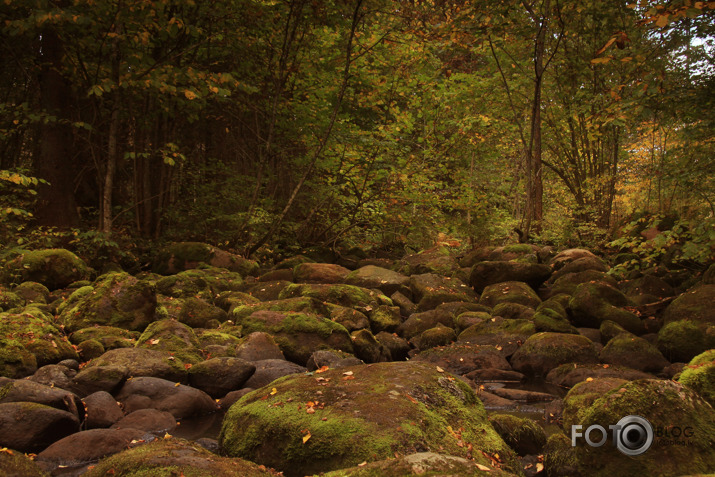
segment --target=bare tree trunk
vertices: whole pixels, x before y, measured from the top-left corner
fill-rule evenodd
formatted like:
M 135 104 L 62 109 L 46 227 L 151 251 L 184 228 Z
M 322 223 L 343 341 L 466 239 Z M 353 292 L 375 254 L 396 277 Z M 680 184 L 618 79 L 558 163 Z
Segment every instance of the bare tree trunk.
M 72 91 L 68 83 L 62 75 L 64 51 L 62 41 L 52 27 L 47 27 L 42 33 L 40 58 L 41 70 L 39 77 L 40 97 L 42 106 L 47 113 L 57 118 L 56 121 L 43 124 L 40 128 L 39 158 L 36 162 L 36 172 L 39 177 L 48 181 L 51 185 L 41 185 L 38 189 L 39 194 L 36 217 L 41 225 L 68 227 L 78 225 L 79 219 L 74 196 L 72 158 L 72 132 L 69 125 L 61 121 L 70 119 Z

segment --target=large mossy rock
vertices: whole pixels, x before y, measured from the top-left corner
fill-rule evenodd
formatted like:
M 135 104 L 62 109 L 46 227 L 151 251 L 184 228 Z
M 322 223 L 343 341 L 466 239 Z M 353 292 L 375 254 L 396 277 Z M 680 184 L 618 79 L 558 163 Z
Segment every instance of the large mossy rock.
M 103 477 L 111 474 L 116 477 L 129 476 L 175 477 L 181 475 L 188 477 L 270 477 L 276 475 L 267 469 L 242 459 L 221 457 L 204 449 L 195 443 L 176 438 L 157 440 L 148 444 L 137 446 L 102 460 L 82 475 L 89 477 Z
M 245 396 L 230 408 L 224 419 L 219 441 L 224 452 L 228 455 L 243 458 L 282 470 L 287 476 L 302 476 L 339 469 L 393 457 L 395 453 L 407 454 L 419 451 L 437 451 L 465 458 L 470 452 L 477 459 L 484 461 L 481 450 L 491 455 L 497 454 L 515 471 L 513 453 L 489 424 L 485 410 L 474 392 L 466 384 L 427 364 L 407 362 L 392 362 L 329 370 L 317 376 L 290 376 L 274 382 Z
M 710 285 L 702 285 L 689 290 L 678 297 L 667 307 L 663 313 L 663 318 L 666 324 L 669 323 L 682 320 L 691 321 L 702 327 L 709 326 L 715 326 L 715 309 L 712 304 L 715 303 L 715 284 Z
M 458 269 L 459 265 L 456 260 L 450 253 L 448 248 L 439 246 L 431 248 L 415 254 L 409 254 L 403 257 L 397 264 L 398 272 L 408 275 L 431 273 L 448 276 Z
M 695 322 L 688 320 L 678 320 L 669 322 L 659 330 L 657 338 L 657 346 L 664 356 L 674 362 L 687 362 L 694 357 L 708 349 L 715 347 L 715 326 L 701 325 Z
M 403 293 L 409 289 L 409 277 L 392 270 L 372 265 L 367 265 L 349 273 L 345 279 L 345 283 L 365 288 L 375 288 L 380 289 L 385 295 L 389 296 L 398 291 Z
M 433 309 L 445 303 L 456 302 L 475 302 L 476 295 L 472 289 L 458 278 L 451 278 L 432 273 L 425 273 L 410 276 L 410 288 L 412 292 L 413 300 L 417 305 L 417 311 L 424 311 Z
M 600 361 L 604 363 L 625 366 L 641 371 L 657 373 L 670 364 L 656 347 L 644 339 L 627 332 L 624 332 L 617 335 L 608 341 L 605 347 L 600 351 L 599 356 Z
M 0 349 L 0 376 L 15 377 L 23 377 L 34 372 L 37 367 L 55 363 L 65 359 L 78 359 L 77 352 L 57 326 L 52 316 L 33 306 L 25 307 L 20 313 L 0 313 L 0 341 L 3 345 Z
M 506 319 L 499 317 L 493 317 L 471 325 L 458 335 L 458 341 L 482 345 L 489 345 L 494 346 L 506 357 L 511 355 L 532 335 L 536 332 L 535 328 L 533 323 L 527 320 L 515 319 Z
M 421 475 L 428 476 L 449 476 L 472 477 L 482 476 L 505 477 L 517 475 L 505 471 L 495 466 L 494 462 L 487 462 L 480 456 L 473 460 L 469 460 L 465 458 L 431 452 L 419 452 L 413 454 L 397 457 L 321 474 L 325 477 L 391 477 Z
M 540 298 L 529 285 L 523 282 L 515 281 L 508 281 L 487 286 L 483 291 L 479 301 L 480 304 L 493 308 L 502 303 L 517 303 L 535 309 L 541 302 Z
M 258 274 L 259 266 L 255 261 L 246 259 L 219 249 L 208 244 L 197 242 L 183 242 L 171 244 L 159 253 L 152 264 L 154 272 L 164 275 L 171 275 L 185 270 L 198 268 L 202 263 L 213 267 L 224 268 L 239 273 L 244 276 Z
M 78 376 L 95 368 L 126 369 L 126 375 L 132 377 L 144 376 L 155 377 L 177 382 L 187 382 L 188 377 L 183 362 L 168 353 L 153 349 L 135 348 L 121 348 L 108 351 L 88 364 Z
M 589 282 L 578 285 L 568 305 L 568 310 L 571 315 L 574 324 L 578 327 L 584 327 L 599 328 L 603 321 L 608 320 L 615 322 L 631 333 L 642 334 L 644 329 L 641 319 L 634 313 L 623 308 L 636 305 L 616 288 L 602 282 Z
M 579 467 L 583 475 L 595 476 L 634 475 L 690 475 L 711 473 L 715 467 L 715 411 L 701 396 L 679 383 L 663 380 L 637 380 L 611 389 L 578 414 L 575 424 L 582 425 L 584 430 L 593 425 L 607 426 L 617 424 L 623 417 L 632 415 L 644 417 L 654 429 L 654 439 L 650 449 L 636 458 L 620 452 L 614 445 L 611 431 L 605 444 L 600 447 L 589 447 L 583 438 L 578 441 L 575 451 Z M 681 430 L 690 429 L 685 435 L 681 433 L 677 439 L 671 435 L 675 427 Z M 600 438 L 600 434 L 594 433 L 594 438 Z M 684 443 L 679 446 L 674 440 Z
M 75 292 L 80 297 L 71 297 L 67 300 L 72 303 L 61 309 L 60 320 L 68 330 L 74 331 L 96 325 L 103 325 L 141 331 L 154 320 L 156 305 L 156 295 L 154 286 L 150 283 L 136 278 L 126 273 L 109 273 L 100 277 L 94 282 L 92 291 L 84 287 Z
M 530 336 L 511 358 L 511 364 L 514 370 L 533 376 L 546 376 L 549 371 L 565 363 L 596 363 L 598 359 L 594 344 L 587 338 L 583 336 L 563 333 L 541 332 Z
M 203 357 L 199 351 L 200 343 L 192 328 L 176 320 L 170 319 L 166 319 L 151 323 L 139 337 L 136 343 L 136 347 L 166 352 L 186 363 L 196 364 L 202 361 Z
M 391 300 L 383 294 L 376 291 L 359 287 L 353 285 L 337 284 L 291 284 L 284 288 L 279 295 L 279 299 L 287 299 L 301 297 L 306 297 L 313 298 L 321 302 L 325 302 L 360 310 L 364 310 L 369 307 L 372 308 L 382 305 L 392 305 Z
M 266 332 L 273 336 L 287 359 L 304 367 L 313 351 L 324 349 L 334 349 L 352 353 L 353 347 L 350 335 L 345 327 L 324 317 L 306 313 L 282 312 L 265 310 L 256 312 L 247 317 L 240 320 L 237 324 L 241 325 L 245 334 L 257 332 Z
M 548 265 L 513 261 L 485 261 L 475 264 L 472 268 L 470 274 L 469 283 L 476 291 L 480 292 L 488 286 L 498 283 L 515 281 L 528 283 L 532 288 L 537 289 L 548 279 L 552 272 L 552 270 Z
M 712 349 L 693 358 L 683 370 L 677 378 L 677 381 L 685 385 L 699 394 L 713 406 L 715 407 L 715 349 Z
M 296 265 L 293 271 L 294 282 L 299 283 L 332 284 L 344 282 L 351 270 L 339 265 L 327 263 L 316 263 L 306 262 Z
M 253 313 L 259 311 L 297 312 L 313 314 L 324 316 L 330 316 L 329 308 L 323 303 L 315 298 L 307 297 L 296 297 L 294 298 L 280 299 L 267 301 L 258 303 L 249 303 L 237 306 L 229 313 L 229 318 L 235 322 L 239 322 Z
M 39 282 L 51 290 L 63 288 L 77 281 L 90 279 L 93 270 L 87 266 L 84 261 L 68 250 L 62 249 L 46 249 L 27 252 L 6 263 L 4 273 L 4 281 L 11 283 L 19 283 L 27 281 Z

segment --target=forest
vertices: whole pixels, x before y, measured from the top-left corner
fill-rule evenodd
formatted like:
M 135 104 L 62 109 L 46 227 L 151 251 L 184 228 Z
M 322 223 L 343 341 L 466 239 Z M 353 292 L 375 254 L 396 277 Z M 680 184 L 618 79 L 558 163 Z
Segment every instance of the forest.
M 673 230 L 669 240 L 686 243 L 685 258 L 706 262 L 713 240 L 715 78 L 713 40 L 715 3 L 686 0 L 622 2 L 504 1 L 272 0 L 48 1 L 3 1 L 0 88 L 0 234 L 9 247 L 4 258 L 25 249 L 62 246 L 116 261 L 135 259 L 159 241 L 204 241 L 248 257 L 280 258 L 308 247 L 417 251 L 446 236 L 463 247 L 518 240 L 562 246 L 601 245 L 615 239 L 625 225 Z

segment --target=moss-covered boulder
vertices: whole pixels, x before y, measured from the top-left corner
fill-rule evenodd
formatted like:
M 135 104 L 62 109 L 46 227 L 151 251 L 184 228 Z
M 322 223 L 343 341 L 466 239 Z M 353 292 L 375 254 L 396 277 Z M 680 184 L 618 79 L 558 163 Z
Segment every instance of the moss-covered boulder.
M 568 363 L 557 367 L 551 370 L 546 377 L 546 381 L 566 388 L 570 388 L 581 382 L 599 378 L 616 378 L 628 381 L 643 379 L 650 379 L 655 377 L 654 375 L 626 367 L 607 364 L 584 364 Z
M 241 339 L 235 335 L 218 330 L 210 329 L 194 330 L 199 341 L 199 348 L 202 354 L 208 358 L 217 357 L 236 357 L 237 346 L 241 343 Z
M 5 372 L 16 377 L 25 370 L 33 369 L 33 364 L 39 367 L 49 364 L 56 363 L 65 359 L 78 359 L 77 352 L 57 325 L 53 317 L 34 306 L 25 307 L 20 313 L 0 313 L 0 337 L 6 344 L 0 351 L 0 369 L 8 366 Z M 34 356 L 34 360 L 27 355 L 28 352 Z
M 200 343 L 192 328 L 178 321 L 171 319 L 167 319 L 154 322 L 148 326 L 138 339 L 136 343 L 136 348 L 145 348 L 168 353 L 186 363 L 195 364 L 202 361 L 203 357 L 200 351 Z
M 592 476 L 635 475 L 688 475 L 712 472 L 715 461 L 715 411 L 701 396 L 683 385 L 672 381 L 660 380 L 639 380 L 623 384 L 608 391 L 580 413 L 575 424 L 582 425 L 584 430 L 593 425 L 607 426 L 616 424 L 626 416 L 640 416 L 649 422 L 653 430 L 653 442 L 649 449 L 639 456 L 634 457 L 623 453 L 614 445 L 612 432 L 608 432 L 605 444 L 600 447 L 591 447 L 582 439 L 577 440 L 576 455 L 581 473 Z M 633 446 L 636 450 L 642 446 Z
M 414 275 L 410 277 L 410 289 L 412 293 L 413 300 L 417 305 L 417 311 L 424 311 L 434 309 L 445 303 L 454 302 L 475 302 L 476 295 L 471 288 L 458 278 L 452 278 L 439 275 L 432 273 L 423 273 L 425 274 Z
M 20 283 L 28 281 L 38 282 L 53 290 L 66 287 L 76 281 L 89 279 L 93 273 L 92 269 L 87 266 L 84 261 L 68 250 L 62 249 L 47 249 L 27 252 L 16 257 L 5 264 L 4 279 L 6 283 Z
M 471 460 L 460 457 L 429 452 L 420 452 L 412 454 L 363 464 L 322 474 L 325 477 L 386 477 L 409 476 L 417 475 L 430 477 L 445 476 L 456 476 L 473 477 L 480 476 L 505 477 L 517 475 L 502 470 L 495 462 L 478 455 Z
M 389 296 L 398 291 L 404 293 L 409 290 L 409 285 L 410 277 L 391 270 L 373 265 L 367 265 L 351 272 L 345 278 L 345 283 L 365 288 L 375 288 L 381 290 L 385 295 Z
M 484 345 L 476 345 L 469 343 L 458 342 L 445 346 L 435 347 L 421 352 L 414 357 L 413 361 L 430 363 L 456 375 L 462 376 L 480 369 L 489 369 L 512 370 L 508 362 L 494 346 Z
M 576 384 L 572 387 L 564 398 L 562 417 L 565 430 L 570 430 L 572 425 L 579 423 L 589 406 L 607 392 L 628 382 L 627 380 L 617 377 L 591 377 Z
M 568 305 L 568 310 L 572 317 L 573 323 L 578 327 L 585 327 L 598 328 L 603 321 L 608 320 L 615 322 L 631 333 L 642 334 L 644 329 L 641 319 L 634 313 L 623 308 L 635 305 L 623 293 L 608 284 L 600 282 L 588 282 L 578 285 Z
M 647 274 L 641 277 L 619 283 L 619 289 L 627 296 L 640 305 L 655 302 L 667 297 L 674 296 L 675 292 L 672 286 L 667 283 L 663 279 L 653 275 Z
M 350 332 L 363 329 L 370 329 L 370 323 L 366 314 L 352 308 L 342 306 L 333 304 L 326 304 L 327 307 L 330 313 L 330 319 L 344 326 Z
M 431 273 L 448 276 L 458 269 L 459 265 L 456 260 L 450 253 L 449 248 L 438 246 L 413 254 L 409 254 L 403 257 L 396 265 L 397 271 L 403 274 L 408 275 Z
M 627 332 L 617 335 L 607 342 L 606 346 L 600 351 L 599 356 L 600 361 L 604 363 L 626 366 L 646 372 L 660 372 L 662 369 L 670 364 L 663 356 L 657 348 L 649 342 L 644 339 Z
M 596 270 L 586 270 L 579 272 L 575 272 L 563 274 L 551 284 L 551 294 L 558 294 L 563 293 L 569 295 L 573 295 L 578 285 L 584 283 L 596 281 L 605 283 L 616 288 L 618 286 L 618 282 L 604 271 Z
M 657 340 L 657 347 L 662 352 L 665 357 L 674 362 L 687 362 L 694 357 L 708 349 L 715 347 L 715 326 L 701 325 L 695 322 L 687 320 L 679 320 L 667 323 L 659 330 Z
M 7 311 L 24 306 L 27 300 L 12 292 L 2 288 L 0 288 L 0 312 Z
M 533 420 L 526 418 L 522 418 L 508 414 L 490 414 L 489 419 L 494 428 L 509 446 L 522 456 L 540 454 L 546 442 L 546 434 L 543 428 Z
M 228 314 L 222 309 L 201 298 L 196 297 L 176 298 L 159 296 L 157 300 L 156 319 L 174 319 L 195 328 L 217 328 L 220 324 L 228 319 Z
M 330 316 L 330 312 L 327 305 L 313 297 L 299 297 L 274 300 L 258 303 L 250 303 L 243 305 L 236 306 L 229 314 L 229 318 L 235 322 L 239 323 L 245 318 L 258 311 L 298 312 L 313 314 L 324 316 Z
M 299 283 L 330 284 L 343 283 L 348 275 L 350 274 L 350 270 L 339 265 L 327 263 L 319 263 L 306 262 L 296 265 L 293 270 L 294 282 Z
M 476 291 L 480 292 L 489 285 L 505 282 L 510 282 L 514 281 L 527 283 L 532 287 L 537 289 L 548 279 L 552 272 L 551 268 L 545 264 L 528 263 L 513 261 L 485 261 L 475 264 L 472 268 L 470 274 L 469 283 Z
M 715 350 L 712 349 L 693 358 L 676 379 L 681 383 L 695 391 L 715 407 Z
M 224 251 L 205 243 L 195 242 L 182 242 L 169 245 L 157 255 L 152 266 L 154 272 L 164 275 L 171 275 L 185 270 L 198 268 L 202 263 L 214 267 L 223 268 L 239 273 L 244 276 L 257 274 L 259 269 L 258 263 Z
M 481 450 L 491 455 L 497 454 L 515 471 L 513 453 L 489 424 L 484 408 L 474 392 L 466 384 L 426 363 L 394 362 L 329 370 L 319 376 L 290 376 L 274 382 L 245 396 L 230 408 L 224 420 L 219 441 L 225 453 L 277 468 L 289 476 L 300 476 L 339 469 L 393 457 L 395 453 L 401 454 L 439 450 L 444 453 L 464 457 L 469 453 L 481 460 Z
M 120 348 L 105 352 L 102 356 L 93 360 L 86 365 L 82 372 L 85 372 L 97 367 L 108 367 L 114 370 L 125 369 L 128 376 L 143 376 L 156 377 L 176 382 L 187 382 L 187 370 L 182 361 L 168 353 L 153 349 L 137 348 Z
M 439 346 L 446 346 L 455 341 L 457 336 L 453 328 L 445 326 L 441 324 L 437 324 L 437 326 L 424 331 L 410 340 L 410 342 L 417 350 L 422 351 Z
M 597 363 L 597 354 L 593 343 L 585 336 L 561 333 L 541 332 L 530 336 L 524 343 L 512 356 L 510 361 L 514 370 L 533 376 L 546 376 L 549 371 L 564 363 Z
M 40 283 L 28 281 L 29 282 L 24 282 L 16 286 L 12 291 L 29 303 L 47 304 L 50 297 L 50 291 L 46 286 Z
M 389 361 L 391 360 L 391 356 L 389 350 L 382 345 L 370 331 L 366 329 L 362 329 L 354 332 L 351 335 L 355 356 L 366 363 L 373 363 Z
M 458 341 L 482 345 L 488 345 L 495 346 L 505 356 L 510 356 L 532 335 L 536 332 L 535 328 L 533 323 L 527 320 L 510 320 L 499 317 L 494 317 L 488 320 L 482 321 L 471 326 L 458 335 Z
M 0 452 L 0 475 L 7 477 L 15 476 L 20 477 L 49 477 L 49 474 L 42 469 L 28 456 L 21 452 Z
M 135 331 L 131 331 L 120 328 L 109 326 L 90 326 L 92 327 L 82 328 L 72 333 L 69 338 L 71 342 L 76 345 L 89 340 L 95 340 L 99 342 L 105 350 L 134 347 L 136 340 L 141 334 Z
M 581 477 L 582 475 L 578 468 L 578 465 L 576 453 L 571 444 L 571 439 L 565 435 L 557 432 L 551 435 L 547 440 L 544 450 L 544 468 L 548 477 Z
M 93 284 L 94 289 L 90 292 L 86 291 L 69 306 L 64 307 L 60 314 L 60 320 L 68 330 L 74 331 L 96 325 L 105 325 L 127 329 L 141 331 L 154 320 L 156 304 L 156 296 L 154 286 L 147 282 L 136 278 L 126 273 L 111 273 L 99 277 Z
M 396 306 L 381 305 L 376 308 L 369 310 L 368 315 L 369 327 L 373 333 L 385 332 L 395 332 L 402 322 L 402 318 L 400 314 L 400 309 Z
M 516 281 L 509 281 L 490 285 L 485 287 L 480 298 L 479 303 L 486 306 L 494 307 L 502 303 L 517 303 L 534 309 L 542 302 L 533 289 L 527 283 Z
M 534 324 L 536 331 L 541 332 L 554 332 L 561 333 L 578 334 L 578 330 L 572 325 L 568 319 L 557 310 L 553 308 L 540 308 L 534 315 L 532 320 Z
M 140 477 L 172 477 L 180 475 L 187 477 L 270 477 L 276 475 L 266 468 L 241 459 L 221 457 L 209 451 L 194 443 L 177 438 L 156 440 L 150 443 L 134 447 L 104 459 L 94 465 L 83 475 L 87 477 L 103 477 L 107 475 Z
M 279 296 L 280 299 L 287 299 L 301 297 L 306 297 L 313 298 L 320 301 L 357 309 L 362 311 L 368 308 L 373 308 L 383 304 L 391 305 L 392 303 L 389 298 L 376 291 L 345 284 L 291 284 L 282 290 Z
M 335 349 L 347 352 L 353 352 L 352 340 L 347 330 L 341 325 L 321 316 L 304 313 L 268 311 L 257 311 L 239 322 L 243 329 L 244 333 L 265 332 L 272 335 L 287 359 L 304 367 L 313 351 L 323 349 Z
M 712 307 L 715 302 L 715 284 L 711 285 L 702 285 L 689 290 L 678 297 L 667 307 L 663 313 L 663 318 L 666 324 L 674 321 L 685 320 L 694 322 L 702 326 L 707 325 L 715 325 L 715 309 Z
M 238 291 L 225 291 L 216 296 L 213 302 L 216 306 L 227 312 L 232 311 L 235 307 L 250 304 L 256 304 L 264 301 L 252 294 Z M 273 298 L 277 299 L 278 294 Z

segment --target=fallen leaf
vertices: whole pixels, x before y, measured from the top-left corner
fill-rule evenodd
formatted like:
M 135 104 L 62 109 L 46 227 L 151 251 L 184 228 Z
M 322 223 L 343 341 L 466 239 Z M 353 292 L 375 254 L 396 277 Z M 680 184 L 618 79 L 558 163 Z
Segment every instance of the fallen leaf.
M 0 449 L 0 452 L 10 454 L 8 455 L 13 455 L 13 451 L 5 447 L 4 447 Z
M 175 387 L 179 387 L 181 384 L 177 382 L 176 384 L 175 382 Z
M 326 366 L 323 366 L 314 372 L 317 373 L 322 373 L 328 371 L 330 369 L 329 366 L 325 365 Z
M 442 367 L 436 366 L 436 370 L 441 373 L 445 372 L 444 371 L 444 369 L 440 368 Z
M 537 472 L 540 472 L 544 470 L 544 464 L 542 463 L 538 463 L 537 462 L 536 467 Z
M 353 371 L 347 371 L 343 373 L 343 375 L 348 376 L 352 376 L 354 374 Z
M 148 344 L 153 345 L 155 345 L 159 343 L 160 341 L 160 339 L 150 339 L 148 342 Z
M 312 436 L 310 432 L 308 431 L 302 438 L 303 444 L 305 444 Z
M 363 461 L 363 462 L 358 464 L 357 466 L 360 467 L 366 466 L 367 465 L 367 461 Z
M 479 470 L 486 471 L 488 472 L 492 470 L 492 469 L 486 466 L 476 463 L 476 467 L 477 466 Z
M 592 377 L 588 377 L 586 380 L 586 382 L 590 382 L 594 380 Z
M 277 394 L 278 391 L 277 388 L 273 387 L 270 393 L 270 395 L 274 395 Z
M 184 364 L 185 369 L 187 369 L 187 370 L 191 368 L 193 365 L 191 363 L 188 363 Z
M 172 435 L 168 434 L 170 433 L 165 433 L 164 437 L 162 438 L 167 439 L 173 438 L 172 437 Z

